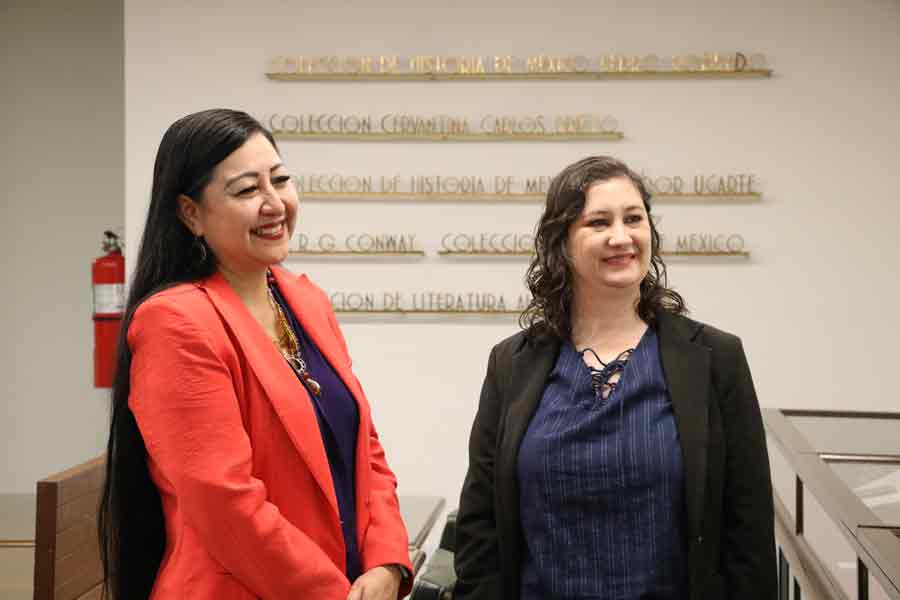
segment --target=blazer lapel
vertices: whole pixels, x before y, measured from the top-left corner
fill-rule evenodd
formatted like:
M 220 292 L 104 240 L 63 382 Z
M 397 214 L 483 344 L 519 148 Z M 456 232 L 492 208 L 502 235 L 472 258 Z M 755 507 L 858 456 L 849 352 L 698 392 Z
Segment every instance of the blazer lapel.
M 272 272 L 281 292 L 301 326 L 348 389 L 358 406 L 359 420 L 356 453 L 356 482 L 358 490 L 367 493 L 369 489 L 369 446 L 368 433 L 370 429 L 370 411 L 362 389 L 351 368 L 349 358 L 344 355 L 342 345 L 332 330 L 329 321 L 330 306 L 324 306 L 317 294 L 310 293 L 314 288 L 309 284 L 305 287 L 299 284 L 296 275 L 277 267 L 273 267 Z M 366 494 L 357 494 L 362 498 Z
M 541 400 L 546 383 L 557 359 L 560 346 L 559 342 L 546 335 L 537 334 L 532 341 L 525 341 L 521 347 L 513 353 L 511 367 L 508 373 L 499 373 L 511 375 L 505 388 L 500 390 L 505 398 L 507 407 L 500 431 L 501 443 L 495 467 L 503 505 L 508 508 L 504 513 L 504 532 L 510 537 L 511 547 L 518 548 L 515 533 L 519 528 L 519 489 L 517 477 L 517 459 L 520 445 L 530 422 Z
M 706 484 L 708 441 L 708 399 L 711 371 L 710 350 L 692 341 L 699 330 L 699 324 L 662 312 L 658 320 L 661 359 L 672 403 L 681 445 L 685 472 L 685 488 L 689 530 L 692 540 L 701 534 Z
M 327 457 L 312 401 L 292 370 L 229 284 L 220 274 L 216 274 L 201 283 L 227 326 L 234 333 L 234 341 L 240 348 L 249 366 L 255 374 L 286 431 L 333 509 L 335 517 L 339 519 L 338 505 Z

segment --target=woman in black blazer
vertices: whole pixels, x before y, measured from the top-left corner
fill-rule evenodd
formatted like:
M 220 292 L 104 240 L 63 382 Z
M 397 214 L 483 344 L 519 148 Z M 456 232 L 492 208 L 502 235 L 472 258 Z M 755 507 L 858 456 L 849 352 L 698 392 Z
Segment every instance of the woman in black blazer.
M 650 217 L 650 197 L 640 177 L 618 160 L 592 156 L 567 167 L 552 182 L 535 240 L 536 254 L 526 278 L 534 299 L 522 317 L 523 331 L 499 343 L 492 351 L 470 440 L 469 467 L 461 495 L 457 527 L 455 600 L 617 599 L 770 600 L 777 595 L 772 488 L 761 416 L 744 350 L 738 337 L 687 318 L 683 298 L 667 287 L 658 234 Z

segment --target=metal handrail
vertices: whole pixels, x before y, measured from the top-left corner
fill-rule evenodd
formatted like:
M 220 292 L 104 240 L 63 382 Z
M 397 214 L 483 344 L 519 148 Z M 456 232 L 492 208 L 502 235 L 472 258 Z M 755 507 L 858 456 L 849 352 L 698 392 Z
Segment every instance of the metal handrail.
M 856 553 L 859 567 L 857 572 L 859 600 L 867 600 L 869 572 L 892 599 L 900 600 L 900 540 L 837 476 L 828 466 L 822 456 L 786 417 L 795 415 L 836 417 L 900 419 L 899 413 L 836 411 L 811 411 L 766 409 L 762 412 L 766 429 L 770 436 L 778 445 L 797 477 L 797 518 L 794 524 L 795 540 L 802 539 L 803 523 L 803 489 L 809 489 L 823 509 Z M 863 456 L 842 453 L 841 460 Z
M 823 563 L 806 539 L 796 534 L 795 522 L 777 492 L 774 498 L 776 522 L 776 540 L 794 571 L 793 578 L 801 583 L 801 588 L 805 590 L 810 597 L 834 600 L 851 600 Z

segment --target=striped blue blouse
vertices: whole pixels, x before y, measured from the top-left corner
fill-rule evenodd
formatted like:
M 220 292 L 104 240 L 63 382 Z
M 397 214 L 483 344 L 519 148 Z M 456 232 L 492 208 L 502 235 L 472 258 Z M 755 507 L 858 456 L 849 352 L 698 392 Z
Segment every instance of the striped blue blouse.
M 648 599 L 669 600 L 688 598 L 688 589 L 682 452 L 661 363 L 657 335 L 649 327 L 625 366 L 616 389 L 603 401 L 593 393 L 590 371 L 570 342 L 563 344 L 539 406 L 521 443 L 517 466 L 520 489 L 521 522 L 527 546 L 522 571 L 522 600 L 577 599 L 626 600 Z

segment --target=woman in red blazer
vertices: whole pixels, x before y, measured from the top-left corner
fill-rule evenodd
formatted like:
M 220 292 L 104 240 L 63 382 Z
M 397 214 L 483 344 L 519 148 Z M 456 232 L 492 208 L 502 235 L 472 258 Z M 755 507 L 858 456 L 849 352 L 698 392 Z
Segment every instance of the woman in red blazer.
M 107 590 L 117 599 L 254 599 L 392 600 L 410 593 L 407 537 L 399 512 L 395 479 L 386 462 L 363 391 L 352 372 L 349 354 L 326 295 L 305 277 L 297 278 L 276 265 L 286 257 L 297 214 L 297 194 L 270 134 L 248 115 L 231 110 L 212 110 L 186 116 L 168 128 L 156 158 L 151 203 L 126 308 L 115 382 L 105 490 L 100 512 L 100 538 Z

